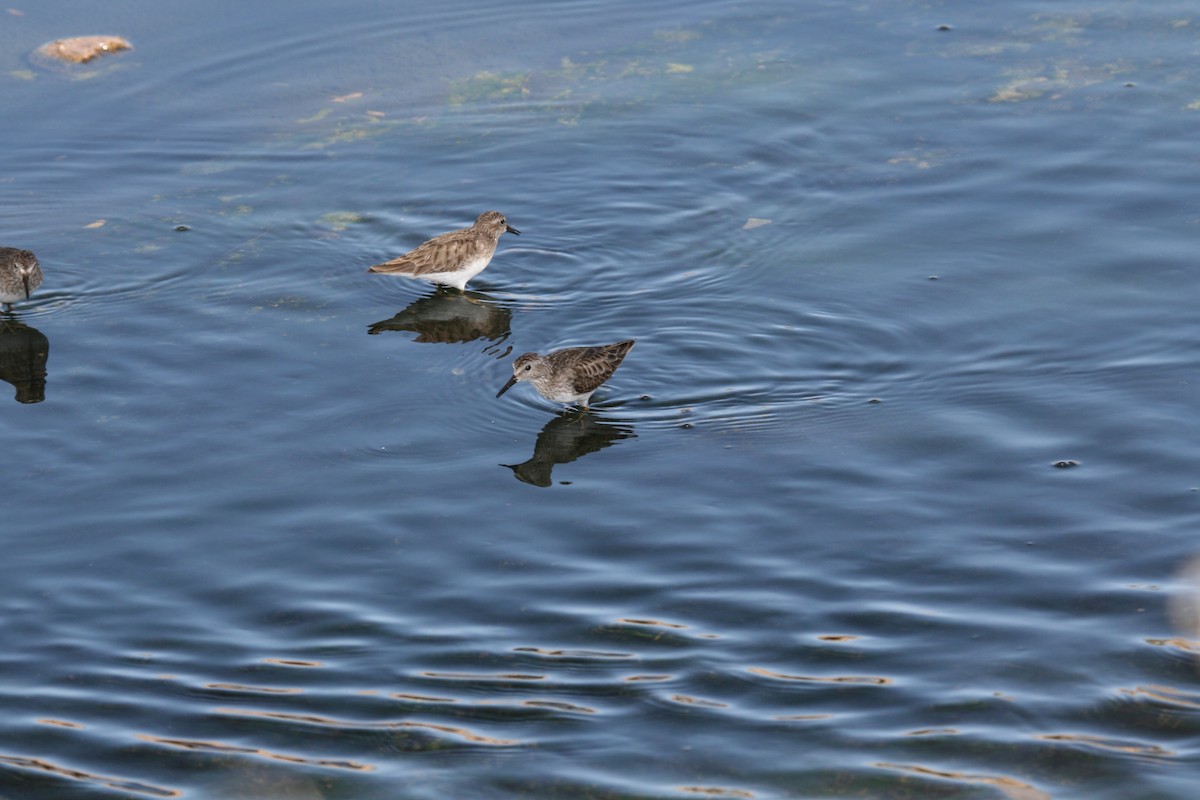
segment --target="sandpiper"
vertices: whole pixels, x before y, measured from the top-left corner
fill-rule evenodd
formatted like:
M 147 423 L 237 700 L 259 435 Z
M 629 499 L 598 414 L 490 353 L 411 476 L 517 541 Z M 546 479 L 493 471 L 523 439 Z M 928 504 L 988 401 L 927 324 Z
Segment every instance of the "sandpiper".
M 395 275 L 422 280 L 463 290 L 468 282 L 487 267 L 495 252 L 499 237 L 506 232 L 519 235 L 519 231 L 508 225 L 505 216 L 497 211 L 488 211 L 479 215 L 473 226 L 436 236 L 409 252 L 392 260 L 370 267 L 368 271 Z
M 11 308 L 12 303 L 30 298 L 31 293 L 42 284 L 43 274 L 35 254 L 30 251 L 16 248 L 0 247 L 0 304 Z
M 554 402 L 582 405 L 586 410 L 591 396 L 615 371 L 634 344 L 635 340 L 627 340 L 608 345 L 567 348 L 543 356 L 536 353 L 526 353 L 517 358 L 513 364 L 513 375 L 495 397 L 499 397 L 519 381 L 529 381 L 543 397 Z

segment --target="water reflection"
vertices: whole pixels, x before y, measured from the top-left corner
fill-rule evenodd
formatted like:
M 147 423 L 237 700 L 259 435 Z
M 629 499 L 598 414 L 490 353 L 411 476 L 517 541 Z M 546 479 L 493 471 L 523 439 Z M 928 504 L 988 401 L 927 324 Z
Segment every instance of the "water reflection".
M 49 346 L 47 337 L 39 331 L 19 321 L 13 316 L 0 319 L 0 379 L 13 385 L 16 389 L 15 398 L 18 402 L 27 404 L 41 402 L 45 399 L 46 369 Z
M 458 343 L 484 339 L 492 343 L 489 347 L 497 346 L 507 338 L 511 331 L 511 311 L 499 305 L 487 295 L 470 291 L 462 292 L 440 289 L 432 295 L 418 299 L 389 319 L 370 324 L 368 333 L 374 335 L 386 331 L 404 331 L 418 333 L 415 342 Z
M 605 448 L 622 439 L 637 438 L 631 426 L 603 422 L 587 412 L 565 411 L 552 419 L 543 427 L 536 440 L 532 456 L 523 463 L 514 465 L 500 465 L 512 469 L 516 478 L 525 483 L 541 487 L 549 487 L 552 483 L 552 471 L 555 465 L 571 462 L 583 456 Z

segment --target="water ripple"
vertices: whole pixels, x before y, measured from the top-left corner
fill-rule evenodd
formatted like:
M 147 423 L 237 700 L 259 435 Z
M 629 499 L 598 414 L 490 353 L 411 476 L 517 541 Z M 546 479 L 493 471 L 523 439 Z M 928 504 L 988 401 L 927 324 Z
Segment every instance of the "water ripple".
M 65 767 L 44 759 L 15 756 L 0 755 L 0 765 L 6 765 L 15 769 L 45 773 L 55 777 L 130 793 L 138 796 L 159 797 L 181 797 L 185 792 L 136 781 L 113 777 Z
M 401 721 L 377 721 L 367 722 L 307 714 L 237 708 L 216 708 L 213 713 L 309 726 L 366 731 L 378 729 L 399 730 L 414 730 L 438 734 L 472 744 L 495 746 L 511 746 L 521 744 L 516 740 L 503 739 L 475 733 L 465 727 L 405 720 Z M 357 770 L 369 770 L 375 767 L 358 763 L 323 759 L 306 762 L 318 766 Z M 266 756 L 286 760 L 291 757 L 280 757 L 275 753 Z M 244 750 L 255 755 L 265 755 L 259 751 Z
M 882 762 L 874 765 L 882 769 L 895 770 L 925 778 L 965 785 L 985 785 L 998 791 L 1001 795 L 1009 800 L 1053 800 L 1052 796 L 1033 785 L 1008 776 L 981 774 L 941 769 L 921 765 Z
M 358 762 L 307 757 L 270 751 L 265 749 L 241 746 L 218 742 L 169 738 L 143 734 L 136 737 L 140 740 L 192 752 L 211 752 L 260 758 L 305 766 L 356 771 L 371 771 L 376 767 Z M 214 709 L 214 713 L 229 713 L 228 710 Z M 252 712 L 243 712 L 250 716 Z

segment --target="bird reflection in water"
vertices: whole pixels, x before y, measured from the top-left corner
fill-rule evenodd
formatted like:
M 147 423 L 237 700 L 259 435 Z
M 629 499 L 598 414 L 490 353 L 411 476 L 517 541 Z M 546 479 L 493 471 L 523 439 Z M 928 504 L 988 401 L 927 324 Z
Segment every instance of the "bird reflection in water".
M 375 335 L 387 330 L 418 333 L 415 342 L 461 343 L 483 339 L 489 342 L 485 352 L 496 348 L 506 340 L 511 332 L 511 311 L 499 305 L 485 294 L 471 291 L 461 292 L 440 288 L 434 294 L 418 299 L 389 319 L 369 325 L 368 334 Z M 496 357 L 504 357 L 508 350 Z
M 42 402 L 45 398 L 45 391 L 49 343 L 47 337 L 39 331 L 18 321 L 14 316 L 0 317 L 0 380 L 11 384 L 16 388 L 15 398 L 18 402 L 27 404 Z
M 534 486 L 549 487 L 552 483 L 552 471 L 555 465 L 569 463 L 585 455 L 601 450 L 614 444 L 621 439 L 636 438 L 632 426 L 616 424 L 601 421 L 588 412 L 564 411 L 549 421 L 543 428 L 536 439 L 533 455 L 523 463 L 514 465 L 500 465 L 510 468 L 518 480 Z

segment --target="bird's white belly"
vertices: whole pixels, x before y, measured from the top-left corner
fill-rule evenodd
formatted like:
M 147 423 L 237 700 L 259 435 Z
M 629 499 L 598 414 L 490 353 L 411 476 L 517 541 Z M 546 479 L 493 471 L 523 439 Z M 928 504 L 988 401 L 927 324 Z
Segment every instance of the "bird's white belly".
M 552 402 L 585 405 L 594 391 L 581 393 L 576 391 L 568 385 L 554 385 L 536 387 L 541 395 Z
M 435 283 L 454 287 L 461 290 L 465 288 L 466 283 L 484 270 L 490 261 L 490 256 L 467 261 L 455 270 L 427 274 L 423 277 Z

